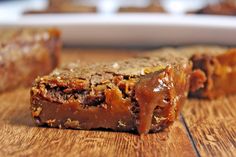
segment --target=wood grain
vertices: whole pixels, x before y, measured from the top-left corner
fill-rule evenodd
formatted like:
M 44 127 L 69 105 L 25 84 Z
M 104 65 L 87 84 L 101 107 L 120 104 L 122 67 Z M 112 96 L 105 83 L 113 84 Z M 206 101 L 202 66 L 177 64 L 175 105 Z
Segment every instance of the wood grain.
M 236 155 L 236 96 L 228 96 L 230 97 L 225 97 L 217 99 L 212 101 L 206 100 L 196 100 L 192 99 L 187 102 L 182 112 L 187 125 L 190 131 L 197 148 L 201 156 L 210 157 L 208 156 L 216 157 L 220 157 L 224 156 L 235 157 Z
M 100 157 L 109 156 L 122 156 L 126 157 L 139 156 L 182 156 L 184 157 L 195 156 L 195 153 L 183 124 L 178 120 L 174 125 L 162 132 L 158 133 L 141 136 L 129 133 L 121 133 L 105 131 L 92 131 L 70 130 L 64 130 L 49 128 L 36 127 L 32 122 L 29 110 L 29 89 L 20 88 L 16 90 L 9 92 L 0 95 L 0 156 L 70 156 L 102 156 Z M 79 49 L 79 54 L 72 49 L 68 49 L 62 56 L 62 62 L 65 63 L 70 61 L 80 59 L 86 62 L 92 58 L 95 61 L 125 58 L 131 55 L 137 54 L 136 50 L 129 51 L 128 55 L 126 50 L 120 50 L 116 53 L 108 54 L 109 51 L 99 50 L 84 50 Z M 107 53 L 106 57 L 103 56 Z

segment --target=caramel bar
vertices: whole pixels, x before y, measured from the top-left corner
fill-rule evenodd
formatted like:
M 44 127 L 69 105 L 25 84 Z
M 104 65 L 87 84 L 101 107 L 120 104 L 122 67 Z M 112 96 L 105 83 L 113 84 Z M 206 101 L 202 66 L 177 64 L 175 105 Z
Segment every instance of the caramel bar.
M 140 7 L 131 6 L 129 7 L 121 7 L 119 10 L 119 12 L 133 13 L 134 11 L 134 13 L 137 12 L 135 13 L 144 12 L 154 13 L 161 12 L 165 12 L 165 11 L 160 4 L 150 3 L 149 5 Z
M 210 4 L 208 5 L 203 8 L 198 10 L 198 11 L 193 12 L 193 13 L 198 14 L 204 14 L 221 15 L 236 15 L 236 5 L 235 1 L 225 0 L 218 3 L 212 4 Z
M 49 4 L 47 9 L 46 12 L 53 13 L 76 13 L 74 12 L 83 13 L 93 13 L 97 12 L 97 7 L 95 6 L 89 5 L 85 5 L 81 4 L 81 2 L 77 0 L 49 0 Z
M 70 64 L 64 67 L 55 70 L 49 75 L 37 78 L 31 90 L 31 112 L 36 124 L 41 125 L 45 125 L 51 127 L 81 129 L 97 129 L 101 128 L 110 129 L 117 131 L 133 131 L 142 134 L 159 131 L 167 127 L 174 122 L 188 94 L 190 78 L 192 71 L 192 65 L 188 59 L 172 53 L 161 53 L 152 58 L 152 56 L 138 57 L 112 63 L 104 63 L 82 66 L 78 64 Z
M 0 92 L 15 88 L 19 86 L 27 86 L 31 85 L 35 78 L 40 75 L 44 75 L 49 73 L 57 66 L 59 61 L 60 41 L 60 34 L 58 30 L 54 29 L 43 30 L 35 29 L 1 29 L 0 32 L 0 77 Z
M 231 94 L 236 93 L 236 49 L 230 49 L 223 53 L 211 54 L 196 54 L 191 57 L 191 61 L 193 62 L 193 69 L 198 69 L 202 70 L 205 74 L 207 78 L 207 80 L 204 85 L 204 87 L 199 89 L 194 92 L 191 92 L 190 95 L 195 97 L 202 98 L 206 98 L 213 99 L 222 96 Z

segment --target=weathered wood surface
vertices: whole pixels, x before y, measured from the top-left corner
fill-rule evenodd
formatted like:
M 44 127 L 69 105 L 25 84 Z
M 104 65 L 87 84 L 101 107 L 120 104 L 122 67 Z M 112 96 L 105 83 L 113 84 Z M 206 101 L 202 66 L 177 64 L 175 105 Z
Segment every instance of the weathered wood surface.
M 187 126 L 196 145 L 198 151 L 201 156 L 210 157 L 208 156 L 216 157 L 229 156 L 236 157 L 236 96 L 228 96 L 230 97 L 225 97 L 217 99 L 212 101 L 206 100 L 195 100 L 193 99 L 188 101 L 185 105 L 182 113 L 184 117 Z
M 235 147 L 235 128 L 236 124 L 235 117 L 236 111 L 235 107 L 236 97 L 223 98 L 213 102 L 192 100 L 188 101 L 184 108 L 183 114 L 186 124 L 178 120 L 173 126 L 163 132 L 146 135 L 141 137 L 137 135 L 128 133 L 120 133 L 105 131 L 91 131 L 69 130 L 59 130 L 59 129 L 36 127 L 31 119 L 29 108 L 29 89 L 20 88 L 0 95 L 0 156 L 89 156 L 149 156 L 196 156 L 196 150 L 200 156 L 236 156 Z M 127 50 L 119 49 L 114 53 L 110 53 L 111 50 L 71 49 L 66 49 L 67 53 L 63 53 L 62 58 L 62 63 L 73 61 L 80 59 L 84 62 L 88 62 L 114 60 L 128 57 L 137 54 L 137 51 L 131 50 L 127 54 Z M 192 136 L 197 149 L 195 150 L 189 135 Z M 185 124 L 189 128 L 190 134 L 186 131 Z

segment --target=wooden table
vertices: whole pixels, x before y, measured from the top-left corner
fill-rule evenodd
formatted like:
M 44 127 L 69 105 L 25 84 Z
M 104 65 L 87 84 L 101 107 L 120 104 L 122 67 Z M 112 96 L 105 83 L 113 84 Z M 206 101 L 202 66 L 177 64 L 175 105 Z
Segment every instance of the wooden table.
M 168 129 L 162 132 L 158 133 L 141 136 L 128 133 L 121 133 L 106 131 L 92 131 L 70 130 L 65 130 L 50 128 L 41 128 L 34 125 L 29 112 L 29 89 L 21 88 L 13 91 L 7 92 L 0 95 L 0 156 L 52 156 L 99 156 L 103 157 L 108 156 L 122 156 L 126 157 L 139 156 L 149 157 L 154 156 L 171 156 L 182 157 L 202 156 L 209 157 L 236 156 L 236 96 L 232 96 L 225 98 L 221 98 L 213 101 L 201 100 L 188 100 L 185 105 L 182 113 L 178 120 Z M 63 63 L 79 59 L 86 62 L 97 61 L 115 60 L 129 57 L 134 55 L 142 50 L 129 50 L 119 49 L 115 51 L 107 49 L 66 49 L 62 56 Z

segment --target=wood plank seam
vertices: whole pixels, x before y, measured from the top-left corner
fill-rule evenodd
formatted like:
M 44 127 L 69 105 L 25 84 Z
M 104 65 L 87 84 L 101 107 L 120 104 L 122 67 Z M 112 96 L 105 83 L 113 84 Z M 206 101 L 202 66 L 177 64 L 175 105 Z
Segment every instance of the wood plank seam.
M 189 139 L 194 150 L 194 152 L 195 152 L 197 157 L 201 157 L 199 150 L 197 148 L 196 144 L 190 131 L 185 120 L 183 115 L 182 114 L 181 112 L 180 115 L 180 121 L 182 122 L 185 129 L 187 133 Z

